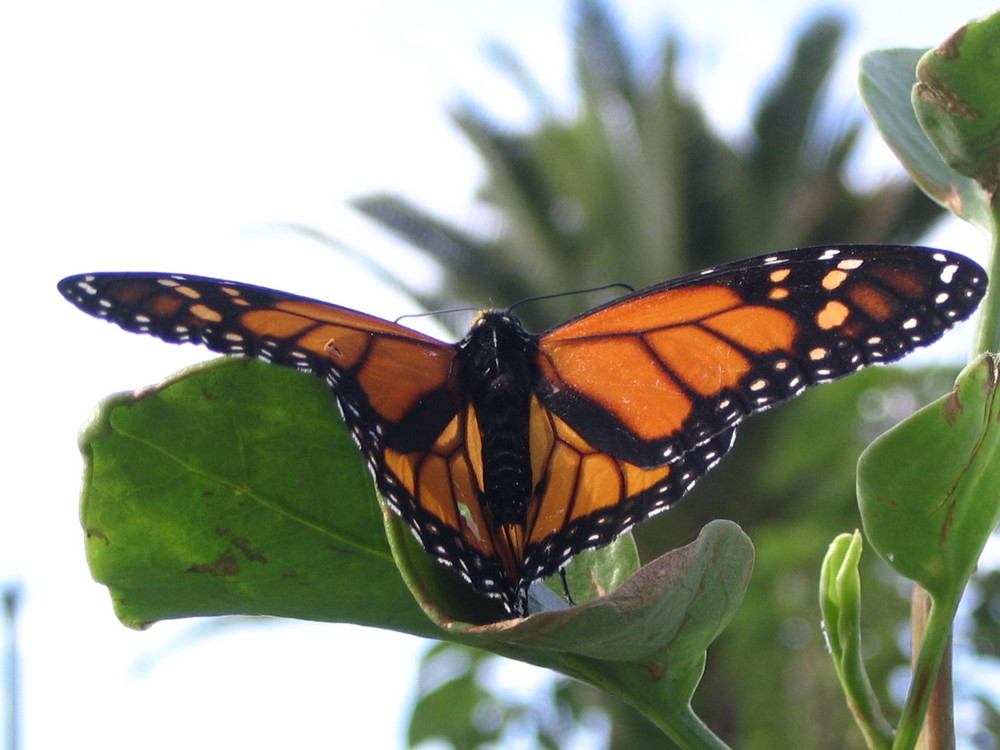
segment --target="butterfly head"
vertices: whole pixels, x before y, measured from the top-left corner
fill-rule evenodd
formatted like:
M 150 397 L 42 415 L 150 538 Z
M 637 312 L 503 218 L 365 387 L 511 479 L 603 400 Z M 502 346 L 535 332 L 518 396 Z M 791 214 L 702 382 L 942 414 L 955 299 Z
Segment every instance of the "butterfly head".
M 492 309 L 479 312 L 474 319 L 467 334 L 458 344 L 459 349 L 466 352 L 475 351 L 526 351 L 532 347 L 536 338 L 526 330 L 518 317 L 506 310 Z
M 514 315 L 506 310 L 493 308 L 480 310 L 476 313 L 470 325 L 470 331 L 480 326 L 490 326 L 501 325 L 512 322 L 517 325 L 520 325 L 520 320 Z

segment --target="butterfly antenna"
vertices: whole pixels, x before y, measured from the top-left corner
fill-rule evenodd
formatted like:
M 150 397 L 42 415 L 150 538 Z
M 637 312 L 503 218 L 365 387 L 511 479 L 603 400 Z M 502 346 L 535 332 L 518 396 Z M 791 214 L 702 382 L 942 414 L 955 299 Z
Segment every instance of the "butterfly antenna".
M 548 294 L 529 297 L 521 300 L 508 307 L 507 312 L 512 312 L 517 307 L 527 303 L 567 296 L 580 294 L 584 294 L 618 288 L 627 290 L 630 293 L 635 291 L 634 287 L 626 283 L 620 282 L 616 282 L 599 286 L 571 291 Z
M 435 316 L 440 316 L 453 313 L 469 312 L 478 313 L 481 309 L 467 305 L 466 307 L 460 307 L 415 313 L 404 314 L 394 319 L 395 324 L 405 319 Z
M 599 286 L 571 291 L 540 295 L 525 298 L 508 307 L 507 312 L 511 312 L 517 307 L 527 303 L 573 295 L 584 294 L 618 288 L 632 292 L 636 289 L 627 283 L 615 282 Z M 470 312 L 477 314 L 482 312 L 481 308 L 469 306 L 406 314 L 396 317 L 393 322 L 399 323 L 404 319 L 443 315 L 455 313 Z

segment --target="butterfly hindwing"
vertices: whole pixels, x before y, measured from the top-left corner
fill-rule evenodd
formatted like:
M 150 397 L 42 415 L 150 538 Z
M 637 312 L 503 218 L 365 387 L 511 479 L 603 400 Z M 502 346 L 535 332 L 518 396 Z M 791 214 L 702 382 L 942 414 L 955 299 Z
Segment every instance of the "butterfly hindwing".
M 537 485 L 535 498 L 529 509 L 523 578 L 528 581 L 552 575 L 578 552 L 606 545 L 638 523 L 666 509 L 688 492 L 697 480 L 718 463 L 733 445 L 735 429 L 726 430 L 677 458 L 673 463 L 644 468 L 595 449 L 565 422 L 535 399 L 531 406 L 532 454 Z

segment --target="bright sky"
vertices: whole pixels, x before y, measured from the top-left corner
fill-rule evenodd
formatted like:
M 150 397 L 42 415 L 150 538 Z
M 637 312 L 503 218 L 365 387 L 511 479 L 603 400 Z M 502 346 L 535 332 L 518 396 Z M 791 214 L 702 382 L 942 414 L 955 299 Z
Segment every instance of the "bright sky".
M 482 54 L 487 40 L 499 40 L 515 49 L 556 99 L 568 104 L 567 1 L 373 0 L 364 4 L 298 0 L 274 3 L 181 0 L 169 3 L 39 1 L 7 3 L 0 13 L 0 100 L 5 103 L 0 144 L 0 244 L 8 259 L 6 364 L 3 374 L 8 427 L 1 438 L 8 489 L 0 503 L 0 583 L 19 582 L 25 591 L 20 623 L 24 749 L 28 750 L 96 744 L 106 748 L 296 747 L 400 747 L 420 640 L 356 627 L 295 623 L 252 626 L 191 638 L 196 622 L 163 623 L 138 634 L 116 622 L 106 591 L 88 577 L 77 513 L 81 463 L 74 437 L 99 398 L 144 385 L 210 355 L 195 347 L 173 347 L 119 331 L 81 315 L 58 297 L 53 285 L 65 274 L 94 270 L 158 270 L 228 277 L 323 298 L 391 318 L 414 310 L 412 304 L 371 283 L 357 267 L 281 227 L 288 222 L 312 225 L 417 275 L 426 268 L 346 208 L 348 198 L 376 190 L 398 192 L 459 221 L 473 217 L 479 166 L 444 114 L 446 106 L 465 93 L 507 122 L 524 122 L 526 106 Z M 693 54 L 695 82 L 720 128 L 739 135 L 748 106 L 786 50 L 790 32 L 814 5 L 806 0 L 773 0 L 769 3 L 677 3 L 619 0 L 616 4 L 639 43 L 654 40 L 667 19 L 677 20 Z M 837 89 L 849 103 L 859 53 L 878 46 L 933 46 L 962 23 L 993 8 L 967 0 L 923 5 L 915 14 L 911 2 L 851 0 L 856 31 Z M 887 152 L 873 149 L 869 177 L 891 170 Z

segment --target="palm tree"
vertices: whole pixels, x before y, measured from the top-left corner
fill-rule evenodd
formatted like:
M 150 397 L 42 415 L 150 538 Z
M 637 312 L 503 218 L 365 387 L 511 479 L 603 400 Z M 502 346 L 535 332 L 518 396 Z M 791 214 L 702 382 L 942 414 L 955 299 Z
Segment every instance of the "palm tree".
M 513 301 L 555 291 L 592 288 L 614 280 L 640 287 L 701 267 L 779 249 L 820 243 L 916 241 L 940 213 L 910 184 L 896 181 L 866 192 L 848 185 L 844 175 L 863 128 L 860 112 L 831 114 L 823 94 L 845 27 L 836 16 L 818 15 L 800 34 L 781 75 L 757 105 L 750 140 L 730 144 L 712 131 L 695 99 L 678 85 L 676 38 L 662 41 L 656 74 L 641 75 L 620 29 L 601 0 L 576 0 L 574 28 L 578 112 L 561 118 L 525 69 L 503 49 L 496 54 L 535 107 L 536 126 L 518 133 L 499 127 L 470 100 L 457 105 L 452 117 L 488 166 L 480 199 L 498 218 L 493 235 L 457 226 L 393 195 L 372 195 L 355 201 L 362 213 L 408 240 L 440 264 L 439 292 L 409 291 L 432 310 L 491 300 Z M 864 441 L 885 425 L 879 414 L 858 419 L 858 398 L 888 400 L 894 389 L 928 387 L 928 377 L 885 370 L 865 373 L 748 423 L 734 452 L 678 508 L 642 526 L 635 535 L 647 557 L 690 540 L 710 517 L 729 517 L 741 523 L 758 546 L 757 569 L 740 616 L 712 649 L 696 708 L 717 733 L 739 747 L 861 747 L 823 649 L 815 604 L 819 560 L 832 536 L 859 525 L 853 499 L 853 463 Z M 635 747 L 658 735 L 630 709 L 578 683 L 555 683 L 547 720 L 535 723 L 539 744 L 558 748 L 566 736 L 559 715 L 580 718 L 589 706 L 600 705 L 612 718 L 612 747 Z M 871 666 L 884 691 L 888 672 L 906 661 L 893 642 L 894 627 L 905 617 L 906 603 L 885 583 L 887 607 L 868 617 L 885 644 Z M 518 309 L 530 327 L 543 328 L 602 300 L 595 291 L 589 299 L 569 295 Z M 450 692 L 458 700 L 488 702 L 503 716 L 521 719 L 546 713 L 504 700 L 481 687 Z M 418 702 L 412 728 L 414 741 L 448 730 L 434 726 L 432 695 Z M 462 725 L 482 742 L 497 737 L 501 729 L 475 730 Z M 802 441 L 803 430 L 820 428 L 827 440 Z M 455 702 L 449 720 L 455 728 Z

